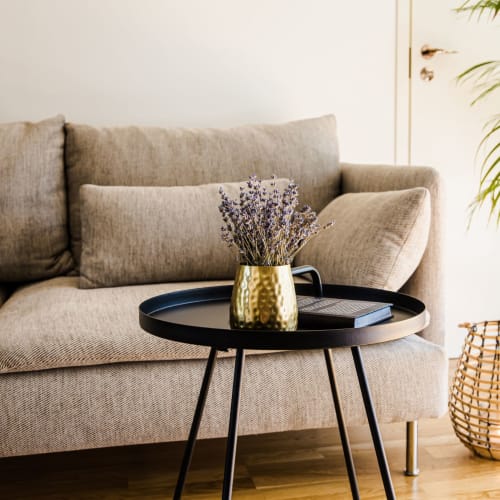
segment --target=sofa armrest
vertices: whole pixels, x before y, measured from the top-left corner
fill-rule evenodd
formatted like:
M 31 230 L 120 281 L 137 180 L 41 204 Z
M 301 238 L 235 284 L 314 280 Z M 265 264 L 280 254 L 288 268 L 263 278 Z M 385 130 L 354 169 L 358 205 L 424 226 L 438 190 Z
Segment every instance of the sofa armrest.
M 375 192 L 407 189 L 417 187 L 425 187 L 430 191 L 432 213 L 428 244 L 422 259 L 417 269 L 400 291 L 415 296 L 424 302 L 431 315 L 431 325 L 421 334 L 425 339 L 440 345 L 444 345 L 445 338 L 444 319 L 444 302 L 442 260 L 443 196 L 442 180 L 435 169 L 428 167 L 341 164 L 342 174 L 341 189 L 342 193 Z

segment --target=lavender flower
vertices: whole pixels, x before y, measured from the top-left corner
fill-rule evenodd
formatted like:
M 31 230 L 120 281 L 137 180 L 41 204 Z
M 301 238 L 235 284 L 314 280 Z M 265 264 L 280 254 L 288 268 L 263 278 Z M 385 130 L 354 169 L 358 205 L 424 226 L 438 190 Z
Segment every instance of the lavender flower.
M 298 203 L 298 186 L 292 180 L 281 194 L 277 186 L 273 175 L 269 191 L 256 176 L 252 174 L 244 187 L 240 188 L 239 200 L 230 199 L 221 187 L 219 191 L 221 198 L 219 209 L 224 223 L 221 228 L 221 238 L 231 247 L 237 247 L 241 264 L 270 266 L 291 264 L 295 256 L 311 238 L 324 229 L 333 225 L 333 221 L 322 227 L 318 222 L 316 213 L 308 206 L 304 206 L 300 210 L 296 210 Z

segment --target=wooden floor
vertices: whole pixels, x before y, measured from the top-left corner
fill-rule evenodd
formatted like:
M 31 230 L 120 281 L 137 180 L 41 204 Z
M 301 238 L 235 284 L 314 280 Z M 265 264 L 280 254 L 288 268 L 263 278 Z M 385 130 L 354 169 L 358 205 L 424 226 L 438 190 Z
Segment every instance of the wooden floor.
M 171 498 L 183 449 L 185 443 L 168 443 L 63 453 L 39 456 L 0 459 L 0 499 L 154 499 Z M 336 429 L 326 429 L 241 437 L 239 440 L 233 499 L 350 499 L 350 492 Z M 424 420 L 420 422 L 420 477 L 410 478 L 403 475 L 405 449 L 404 424 L 392 424 L 381 427 L 397 496 L 401 499 L 483 499 L 500 498 L 500 463 L 474 456 L 456 439 L 447 416 L 437 420 Z M 224 439 L 200 441 L 197 445 L 183 498 L 201 500 L 220 498 L 225 448 Z M 368 430 L 364 428 L 350 428 L 354 456 L 363 500 L 385 498 Z

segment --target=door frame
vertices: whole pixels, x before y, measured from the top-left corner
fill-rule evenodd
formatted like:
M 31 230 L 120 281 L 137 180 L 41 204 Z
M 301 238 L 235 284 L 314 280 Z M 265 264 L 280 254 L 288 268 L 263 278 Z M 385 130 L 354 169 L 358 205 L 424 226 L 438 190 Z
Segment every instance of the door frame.
M 395 69 L 395 114 L 394 121 L 395 125 L 394 130 L 394 164 L 411 165 L 411 139 L 412 101 L 411 96 L 412 46 L 413 0 L 395 0 L 396 8 Z

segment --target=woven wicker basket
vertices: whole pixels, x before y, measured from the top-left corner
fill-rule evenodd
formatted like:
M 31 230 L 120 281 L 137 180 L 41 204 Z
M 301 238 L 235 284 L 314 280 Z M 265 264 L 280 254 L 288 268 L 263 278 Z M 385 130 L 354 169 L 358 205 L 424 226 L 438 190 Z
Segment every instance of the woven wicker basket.
M 460 325 L 468 329 L 462 354 L 458 363 L 450 393 L 449 410 L 452 423 L 456 434 L 461 441 L 478 455 L 492 459 L 500 460 L 500 321 L 488 321 L 475 324 L 468 323 Z

